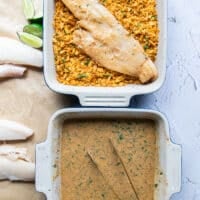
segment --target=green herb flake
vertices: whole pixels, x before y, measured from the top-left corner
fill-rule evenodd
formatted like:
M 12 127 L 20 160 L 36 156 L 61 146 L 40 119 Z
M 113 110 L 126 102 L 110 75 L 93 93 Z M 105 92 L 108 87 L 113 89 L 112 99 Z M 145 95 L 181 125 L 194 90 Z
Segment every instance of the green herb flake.
M 90 58 L 87 58 L 84 63 L 84 65 L 88 66 L 90 64 L 91 60 Z
M 123 140 L 124 139 L 124 135 L 123 134 L 119 134 L 119 140 Z
M 84 73 L 80 74 L 77 76 L 77 79 L 81 79 L 89 77 L 88 76 L 88 75 Z
M 145 50 L 149 49 L 149 45 L 147 44 L 144 45 L 144 50 Z
M 116 166 L 119 166 L 120 164 L 120 162 L 118 162 L 117 161 Z
M 104 198 L 105 198 L 105 194 L 103 193 L 100 195 Z
M 55 164 L 51 167 L 56 168 L 58 166 Z

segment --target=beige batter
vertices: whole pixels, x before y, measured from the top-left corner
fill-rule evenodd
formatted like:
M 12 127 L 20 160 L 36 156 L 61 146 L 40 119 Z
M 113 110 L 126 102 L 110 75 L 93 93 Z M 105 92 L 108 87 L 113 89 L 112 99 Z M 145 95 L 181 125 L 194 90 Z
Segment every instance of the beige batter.
M 140 200 L 153 200 L 155 171 L 156 165 L 156 130 L 154 122 L 149 120 L 127 120 L 123 121 L 95 120 L 90 121 L 88 120 L 78 121 L 66 121 L 64 125 L 61 143 L 61 164 L 62 200 L 79 200 L 81 195 L 81 200 L 97 200 L 101 199 L 108 200 L 137 200 L 137 195 Z M 127 172 L 137 194 L 135 195 L 134 191 L 127 177 Z M 112 141 L 117 150 L 119 155 L 117 155 L 109 141 Z M 122 161 L 124 164 L 126 170 L 123 169 Z M 121 163 L 119 157 L 120 155 Z

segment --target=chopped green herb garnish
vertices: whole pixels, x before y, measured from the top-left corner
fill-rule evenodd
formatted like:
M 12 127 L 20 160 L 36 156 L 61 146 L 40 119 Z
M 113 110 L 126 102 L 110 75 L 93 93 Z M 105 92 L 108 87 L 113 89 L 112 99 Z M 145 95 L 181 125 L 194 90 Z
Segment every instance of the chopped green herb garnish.
M 149 49 L 149 45 L 147 44 L 144 45 L 144 50 L 145 50 Z
M 87 74 L 83 73 L 84 74 L 79 74 L 77 77 L 77 79 L 80 79 L 88 77 Z
M 92 59 L 88 58 L 87 59 L 84 63 L 84 65 L 88 66 L 91 60 Z
M 124 139 L 124 135 L 123 134 L 119 134 L 119 140 L 123 140 Z

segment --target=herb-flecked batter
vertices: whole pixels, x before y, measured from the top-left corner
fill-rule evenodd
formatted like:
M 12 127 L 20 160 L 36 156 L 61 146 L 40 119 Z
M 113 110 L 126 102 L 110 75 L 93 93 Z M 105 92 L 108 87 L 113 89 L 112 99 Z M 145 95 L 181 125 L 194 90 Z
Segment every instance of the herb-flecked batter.
M 62 200 L 137 200 L 136 195 L 138 196 L 139 200 L 153 200 L 154 190 L 155 189 L 154 182 L 157 156 L 156 139 L 156 128 L 154 122 L 150 120 L 102 120 L 73 120 L 64 122 L 61 140 L 61 188 Z M 134 191 L 131 187 L 127 174 L 128 174 L 137 194 L 135 195 Z M 118 156 L 112 146 L 110 141 L 111 140 L 118 152 Z M 122 162 L 123 162 L 126 169 L 124 170 Z

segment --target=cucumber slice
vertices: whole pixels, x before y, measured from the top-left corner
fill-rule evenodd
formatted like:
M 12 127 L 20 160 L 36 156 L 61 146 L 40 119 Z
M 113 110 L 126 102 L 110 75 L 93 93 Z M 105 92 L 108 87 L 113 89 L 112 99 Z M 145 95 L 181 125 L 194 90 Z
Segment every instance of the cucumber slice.
M 31 34 L 23 32 L 19 32 L 17 33 L 20 40 L 24 43 L 34 48 L 41 48 L 43 45 L 43 40 L 40 38 Z
M 33 23 L 34 24 L 29 24 L 25 26 L 24 25 L 23 32 L 25 32 L 41 38 L 43 37 L 43 26 L 42 25 Z
M 26 19 L 30 19 L 34 17 L 35 11 L 34 6 L 32 0 L 23 0 L 23 8 L 24 14 L 26 18 Z

